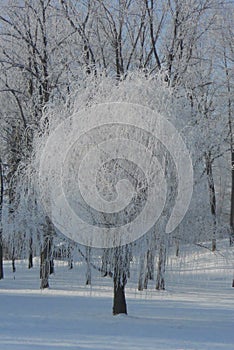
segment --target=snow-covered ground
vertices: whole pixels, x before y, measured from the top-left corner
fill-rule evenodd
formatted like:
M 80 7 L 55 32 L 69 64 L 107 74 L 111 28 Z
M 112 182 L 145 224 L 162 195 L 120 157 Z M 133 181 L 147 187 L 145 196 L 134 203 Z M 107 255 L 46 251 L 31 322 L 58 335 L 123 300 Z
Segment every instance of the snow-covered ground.
M 131 279 L 128 283 L 126 291 L 128 310 L 128 316 L 112 316 L 112 282 L 110 278 L 101 278 L 98 272 L 93 269 L 92 286 L 84 286 L 84 265 L 81 261 L 76 263 L 73 270 L 68 270 L 66 263 L 57 261 L 55 266 L 56 272 L 50 279 L 50 289 L 40 291 L 38 277 L 39 273 L 38 260 L 35 258 L 35 267 L 29 271 L 25 261 L 16 263 L 17 272 L 13 275 L 10 262 L 5 262 L 5 278 L 0 283 L 0 350 L 7 350 L 45 349 L 49 350 L 62 349 L 105 349 L 140 350 L 144 349 L 161 350 L 197 350 L 234 349 L 234 290 L 231 286 L 233 275 L 233 256 L 234 250 L 228 250 L 225 246 L 225 242 L 220 243 L 219 252 L 215 254 L 206 249 L 197 247 L 183 248 L 180 259 L 171 254 L 168 261 L 167 272 L 167 287 L 166 291 L 157 292 L 154 287 L 155 282 L 151 282 L 147 291 L 139 292 L 136 286 L 137 273 L 133 265 Z

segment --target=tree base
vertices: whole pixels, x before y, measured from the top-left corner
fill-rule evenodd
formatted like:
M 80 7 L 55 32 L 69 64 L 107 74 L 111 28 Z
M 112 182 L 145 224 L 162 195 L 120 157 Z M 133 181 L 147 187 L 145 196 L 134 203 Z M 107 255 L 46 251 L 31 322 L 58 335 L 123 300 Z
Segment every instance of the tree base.
M 30 252 L 28 263 L 28 269 L 34 268 L 33 267 L 33 256 Z
M 49 288 L 49 284 L 48 280 L 41 280 L 41 284 L 40 289 L 44 289 Z
M 216 239 L 212 239 L 212 252 L 216 251 L 217 247 L 216 246 Z
M 113 315 L 123 314 L 127 314 L 127 307 L 126 303 L 124 287 L 123 286 L 119 286 L 115 291 L 114 289 L 114 294 L 113 311 Z

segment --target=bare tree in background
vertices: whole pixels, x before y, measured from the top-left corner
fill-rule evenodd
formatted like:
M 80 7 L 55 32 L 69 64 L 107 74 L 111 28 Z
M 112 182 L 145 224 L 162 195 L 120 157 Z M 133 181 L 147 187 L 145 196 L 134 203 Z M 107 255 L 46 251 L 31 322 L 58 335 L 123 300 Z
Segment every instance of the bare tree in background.
M 3 268 L 3 250 L 2 233 L 2 219 L 3 201 L 3 194 L 4 190 L 3 179 L 3 169 L 2 160 L 0 156 L 0 279 L 3 279 L 4 275 Z

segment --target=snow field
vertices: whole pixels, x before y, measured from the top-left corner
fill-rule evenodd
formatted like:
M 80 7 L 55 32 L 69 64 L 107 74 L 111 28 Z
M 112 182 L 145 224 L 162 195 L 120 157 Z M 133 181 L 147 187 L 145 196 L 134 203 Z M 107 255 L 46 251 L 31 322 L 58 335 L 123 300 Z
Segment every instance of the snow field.
M 39 287 L 39 260 L 34 258 L 34 269 L 28 270 L 26 261 L 20 261 L 16 263 L 16 274 L 11 273 L 11 263 L 7 260 L 4 265 L 5 271 L 5 278 L 0 283 L 0 350 L 9 350 L 46 349 L 50 350 L 61 349 L 79 349 L 140 350 L 144 349 L 171 350 L 200 350 L 233 349 L 234 339 L 234 290 L 231 286 L 233 271 L 233 249 L 229 250 L 223 241 L 220 250 L 215 254 L 206 249 L 198 247 L 182 247 L 181 257 L 177 258 L 171 253 L 168 258 L 167 273 L 167 291 L 156 291 L 154 287 L 154 280 L 150 282 L 148 290 L 141 292 L 137 291 L 137 270 L 133 263 L 131 277 L 127 284 L 126 293 L 128 309 L 128 315 L 112 316 L 112 279 L 100 277 L 100 273 L 92 269 L 92 286 L 85 286 L 85 264 L 80 261 L 76 262 L 73 270 L 68 270 L 67 263 L 62 261 L 55 261 L 55 273 L 50 280 L 50 289 L 41 291 Z

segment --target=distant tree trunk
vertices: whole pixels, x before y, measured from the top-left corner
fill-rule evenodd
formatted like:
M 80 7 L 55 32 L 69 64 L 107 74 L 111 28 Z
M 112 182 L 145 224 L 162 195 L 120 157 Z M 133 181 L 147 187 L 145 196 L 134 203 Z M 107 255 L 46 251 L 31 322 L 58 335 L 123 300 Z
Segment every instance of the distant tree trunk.
M 86 262 L 87 266 L 86 275 L 86 285 L 91 285 L 91 264 L 90 266 L 91 258 L 91 247 L 86 247 Z
M 47 234 L 44 235 L 44 239 L 42 248 L 41 252 L 40 271 L 41 286 L 39 287 L 42 289 L 49 288 L 49 275 L 54 272 L 54 266 L 52 254 L 52 247 L 53 233 L 53 229 L 52 224 L 49 218 L 47 216 L 46 221 L 46 226 Z
M 28 269 L 31 269 L 33 266 L 33 256 L 32 252 L 29 252 L 28 265 Z
M 12 272 L 15 273 L 16 272 L 15 259 L 16 258 L 12 257 Z
M 141 253 L 140 258 L 139 271 L 138 286 L 138 290 L 141 291 L 144 289 L 143 280 L 144 280 L 145 266 L 145 254 Z
M 33 266 L 33 250 L 32 246 L 33 240 L 32 242 L 32 237 L 30 237 L 29 242 L 29 252 L 28 265 L 28 269 L 31 269 Z
M 0 228 L 0 280 L 4 278 L 3 263 L 3 251 L 2 236 L 2 231 Z
M 224 61 L 226 78 L 228 97 L 228 123 L 230 135 L 230 140 L 231 162 L 231 198 L 230 219 L 230 246 L 234 246 L 234 141 L 233 122 L 233 105 L 232 107 L 233 102 L 231 98 L 233 94 L 231 90 L 230 71 L 228 65 L 228 57 L 226 53 L 226 50 L 224 48 Z M 234 279 L 233 281 L 233 288 L 234 286 Z
M 178 257 L 179 257 L 180 251 L 180 241 L 181 233 L 180 235 L 179 227 L 177 227 L 176 233 L 174 238 L 174 242 L 172 243 L 175 243 L 175 256 Z
M 148 283 L 149 277 L 148 276 L 148 272 L 146 272 L 144 280 L 144 289 L 147 289 L 148 287 Z
M 117 247 L 119 248 L 115 248 L 114 257 L 114 274 L 113 278 L 114 286 L 114 290 L 113 311 L 113 315 L 123 314 L 127 314 L 127 308 L 125 294 L 125 287 L 127 282 L 126 267 L 128 264 L 126 250 L 125 252 L 123 251 L 127 248 L 125 247 Z
M 3 194 L 4 190 L 3 183 L 3 174 L 2 161 L 0 157 L 0 280 L 4 278 L 3 265 L 3 250 L 2 233 L 2 217 L 3 199 Z
M 164 243 L 160 243 L 159 254 L 157 270 L 156 287 L 157 290 L 165 290 L 165 274 L 166 256 L 166 248 Z
M 11 258 L 12 262 L 12 272 L 15 273 L 16 272 L 15 259 L 15 252 L 14 241 L 13 243 L 12 254 Z
M 146 269 L 144 281 L 144 289 L 147 289 L 148 285 L 148 281 L 154 279 L 154 255 L 151 249 L 149 249 L 147 250 L 146 263 Z
M 4 278 L 3 263 L 3 253 L 2 238 L 2 233 L 0 230 L 0 280 Z
M 73 259 L 69 259 L 68 262 L 68 267 L 70 270 L 73 269 Z
M 54 256 L 53 241 L 53 236 L 52 229 L 53 231 L 52 225 L 51 223 L 51 232 L 49 244 L 49 257 L 50 265 L 50 269 L 49 273 L 52 274 L 55 272 L 54 263 Z
M 51 254 L 52 250 L 50 248 L 50 269 L 49 273 L 52 274 L 54 273 L 54 260 L 52 256 L 51 258 Z
M 68 247 L 68 265 L 69 269 L 73 269 L 73 264 L 72 253 L 72 249 L 70 245 Z
M 150 249 L 148 249 L 147 254 L 147 272 L 148 278 L 149 280 L 153 280 L 154 278 L 154 257 L 155 259 L 154 252 Z
M 234 246 L 234 148 L 232 148 L 232 181 L 231 204 L 230 224 L 231 231 L 230 236 L 230 246 Z M 233 288 L 234 286 L 234 279 L 233 277 L 232 286 Z
M 231 165 L 231 171 L 232 181 L 231 198 L 231 205 L 230 222 L 230 230 L 231 228 L 230 237 L 230 246 L 233 246 L 234 244 L 234 149 L 232 149 L 232 151 L 231 158 L 232 156 Z M 234 284 L 234 279 L 233 282 Z
M 180 240 L 176 239 L 176 257 L 179 257 L 179 241 Z
M 40 288 L 42 289 L 49 288 L 49 283 L 50 265 L 50 254 L 49 250 L 50 242 L 49 244 L 50 239 L 48 235 L 47 237 L 44 237 L 44 240 L 42 249 L 41 253 L 40 270 L 40 274 L 41 284 Z
M 211 212 L 213 223 L 213 228 L 212 247 L 212 251 L 215 251 L 216 249 L 216 228 L 217 224 L 216 217 L 216 198 L 214 180 L 213 175 L 212 164 L 211 153 L 209 152 L 205 154 L 206 164 L 206 170 L 208 182 L 209 191 L 210 205 Z

